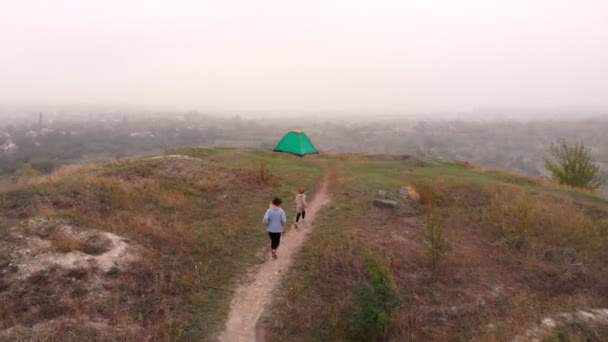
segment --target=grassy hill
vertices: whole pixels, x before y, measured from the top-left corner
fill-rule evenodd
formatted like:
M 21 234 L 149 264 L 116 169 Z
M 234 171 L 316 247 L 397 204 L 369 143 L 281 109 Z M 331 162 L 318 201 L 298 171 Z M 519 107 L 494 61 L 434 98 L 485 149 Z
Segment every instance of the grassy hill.
M 324 213 L 306 248 L 299 254 L 280 291 L 280 299 L 270 306 L 264 320 L 268 339 L 272 341 L 337 341 L 354 340 L 429 341 L 469 340 L 492 341 L 512 340 L 515 336 L 598 341 L 608 339 L 607 316 L 584 319 L 553 319 L 562 313 L 585 316 L 576 310 L 608 307 L 608 201 L 604 197 L 555 186 L 508 173 L 479 170 L 467 164 L 435 163 L 422 167 L 407 161 L 376 160 L 358 157 L 338 161 L 341 177 L 331 206 Z M 412 185 L 420 193 L 420 202 L 403 199 L 398 190 L 405 185 Z M 372 200 L 386 197 L 397 200 L 400 204 L 394 210 L 372 206 Z M 556 329 L 546 329 L 538 324 L 543 318 L 552 319 Z M 605 324 L 593 325 L 594 319 Z M 437 262 L 433 267 L 433 253 Z
M 0 195 L 0 339 L 71 340 L 106 339 L 140 340 L 144 337 L 165 340 L 181 339 L 196 340 L 220 330 L 226 316 L 233 285 L 250 265 L 263 262 L 267 238 L 260 220 L 273 196 L 290 197 L 298 186 L 307 186 L 312 192 L 323 170 L 313 159 L 302 160 L 278 155 L 230 150 L 179 150 L 164 156 L 121 161 L 107 164 L 65 168 L 50 176 L 32 180 L 30 185 L 8 186 Z M 88 261 L 104 253 L 105 232 L 116 234 L 128 244 L 128 249 L 116 257 L 115 264 L 105 269 Z M 286 206 L 288 213 L 292 214 L 292 206 Z
M 263 262 L 268 240 L 260 221 L 269 200 L 276 195 L 284 197 L 289 217 L 293 217 L 292 194 L 298 186 L 306 186 L 310 197 L 329 164 L 338 171 L 338 183 L 329 206 L 319 216 L 309 239 L 297 256 L 279 291 L 277 300 L 268 305 L 263 324 L 269 341 L 395 340 L 507 340 L 519 336 L 605 340 L 608 330 L 598 319 L 577 319 L 581 311 L 608 307 L 608 199 L 504 172 L 481 170 L 471 165 L 352 155 L 327 155 L 303 159 L 261 151 L 184 149 L 163 156 L 65 168 L 50 176 L 33 179 L 27 184 L 4 186 L 0 194 L 0 339 L 63 340 L 139 340 L 143 337 L 159 340 L 198 340 L 211 337 L 223 327 L 234 286 L 250 266 Z M 404 198 L 399 191 L 408 184 L 420 194 L 419 201 Z M 376 199 L 397 200 L 397 208 L 379 208 L 371 203 Z M 549 318 L 556 324 L 552 330 L 538 322 Z M 571 320 L 558 315 L 571 314 Z

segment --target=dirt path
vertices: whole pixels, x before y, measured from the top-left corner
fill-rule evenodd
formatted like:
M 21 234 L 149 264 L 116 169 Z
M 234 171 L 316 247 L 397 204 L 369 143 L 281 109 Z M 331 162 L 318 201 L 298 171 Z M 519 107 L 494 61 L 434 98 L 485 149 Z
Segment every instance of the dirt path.
M 285 274 L 291 263 L 292 257 L 303 243 L 313 227 L 313 223 L 316 215 L 322 207 L 330 202 L 329 191 L 335 173 L 331 171 L 325 175 L 317 192 L 309 204 L 306 214 L 306 224 L 298 229 L 291 229 L 282 237 L 278 252 L 279 257 L 276 261 L 268 257 L 268 261 L 252 270 L 253 281 L 239 286 L 236 290 L 232 301 L 229 315 L 224 332 L 219 336 L 218 340 L 231 342 L 244 341 L 263 341 L 263 336 L 256 330 L 256 326 L 266 304 L 271 300 L 270 295 L 277 287 L 283 274 Z

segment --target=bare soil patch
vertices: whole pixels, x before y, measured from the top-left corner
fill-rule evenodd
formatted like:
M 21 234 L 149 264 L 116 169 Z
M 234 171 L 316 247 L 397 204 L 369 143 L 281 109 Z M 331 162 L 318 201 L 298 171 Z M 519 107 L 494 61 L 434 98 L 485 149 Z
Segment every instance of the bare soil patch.
M 130 245 L 124 238 L 112 233 L 83 229 L 65 222 L 35 217 L 9 229 L 7 234 L 0 239 L 0 300 L 3 304 L 0 308 L 0 338 L 11 340 L 39 340 L 58 339 L 76 325 L 80 329 L 94 331 L 91 336 L 104 336 L 102 328 L 107 328 L 106 317 L 93 314 L 95 307 L 101 301 L 111 301 L 112 293 L 108 290 L 116 280 L 107 274 L 121 272 L 138 260 L 137 248 Z M 126 336 L 130 334 L 127 330 L 141 330 L 135 324 L 114 336 Z M 81 307 L 81 305 L 93 305 L 93 312 Z M 120 329 L 115 326 L 111 330 Z

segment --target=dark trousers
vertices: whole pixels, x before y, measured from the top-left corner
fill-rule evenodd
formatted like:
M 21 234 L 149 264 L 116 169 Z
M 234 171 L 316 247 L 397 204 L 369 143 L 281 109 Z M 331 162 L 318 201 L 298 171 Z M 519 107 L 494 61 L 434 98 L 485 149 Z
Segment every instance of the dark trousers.
M 304 211 L 300 212 L 302 213 L 299 212 L 297 213 L 296 218 L 296 222 L 299 222 L 300 216 L 303 219 L 305 219 L 306 212 Z
M 281 233 L 278 233 L 268 232 L 271 242 L 271 249 L 275 250 L 279 247 L 281 235 Z

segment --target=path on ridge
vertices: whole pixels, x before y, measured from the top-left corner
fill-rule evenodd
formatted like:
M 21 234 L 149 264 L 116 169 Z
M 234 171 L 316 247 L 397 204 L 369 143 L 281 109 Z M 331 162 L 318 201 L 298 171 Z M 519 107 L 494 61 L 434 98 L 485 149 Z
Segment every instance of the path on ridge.
M 246 342 L 263 340 L 261 332 L 256 329 L 258 321 L 262 314 L 266 304 L 272 300 L 270 295 L 278 286 L 282 277 L 287 271 L 291 263 L 293 255 L 295 255 L 307 236 L 313 228 L 315 217 L 322 207 L 330 202 L 329 194 L 335 173 L 332 169 L 325 175 L 314 197 L 309 203 L 306 213 L 306 224 L 297 229 L 291 229 L 282 236 L 278 252 L 278 260 L 269 259 L 264 263 L 253 268 L 249 273 L 253 275 L 253 281 L 244 283 L 238 286 L 233 297 L 225 329 L 219 336 L 219 341 Z M 293 217 L 288 219 L 293 222 Z M 259 233 L 263 233 L 262 227 Z

